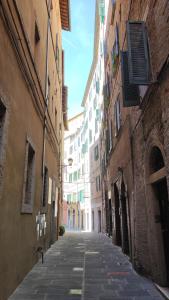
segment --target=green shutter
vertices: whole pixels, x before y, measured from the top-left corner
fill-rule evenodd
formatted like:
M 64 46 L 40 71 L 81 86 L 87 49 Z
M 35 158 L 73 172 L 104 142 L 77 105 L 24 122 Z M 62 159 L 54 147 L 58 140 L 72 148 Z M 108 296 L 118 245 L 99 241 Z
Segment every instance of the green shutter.
M 104 23 L 105 17 L 105 1 L 103 0 L 99 0 L 99 14 L 101 22 L 102 23 Z
M 131 84 L 144 85 L 149 84 L 150 82 L 150 62 L 149 55 L 148 42 L 147 33 L 146 29 L 145 22 L 141 21 L 128 21 L 127 24 L 127 32 L 128 54 L 129 76 L 129 80 Z
M 72 183 L 72 174 L 69 174 L 69 183 Z
M 137 85 L 130 84 L 129 79 L 128 60 L 128 53 L 126 52 L 121 52 L 121 64 L 122 82 L 122 86 L 123 102 L 123 106 L 126 107 L 136 106 L 140 104 L 139 91 L 139 89 Z
M 73 180 L 76 181 L 77 181 L 77 171 L 75 171 L 73 175 Z

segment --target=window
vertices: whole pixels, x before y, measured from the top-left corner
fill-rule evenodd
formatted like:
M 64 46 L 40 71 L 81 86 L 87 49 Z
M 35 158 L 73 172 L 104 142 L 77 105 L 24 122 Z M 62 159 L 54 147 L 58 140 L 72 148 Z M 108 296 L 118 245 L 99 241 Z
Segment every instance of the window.
M 55 52 L 56 50 L 55 57 L 57 63 L 57 67 L 59 67 L 59 53 L 58 40 L 58 33 L 56 33 L 56 46 L 55 50 L 56 48 Z
M 99 93 L 100 88 L 100 84 L 98 79 L 96 82 L 96 93 Z
M 93 109 L 96 109 L 97 105 L 97 102 L 96 95 L 93 102 Z
M 52 114 L 53 112 L 53 108 L 54 104 L 53 95 L 52 97 Z
M 97 121 L 100 121 L 101 119 L 101 113 L 100 109 L 96 109 L 96 117 Z
M 101 185 L 100 174 L 98 177 L 98 182 L 99 192 L 101 189 Z
M 84 191 L 82 190 L 78 192 L 78 201 L 82 203 L 84 200 Z
M 84 164 L 82 164 L 82 175 L 84 175 Z
M 114 111 L 115 117 L 114 115 L 115 121 L 115 128 L 116 130 L 115 135 L 117 135 L 121 125 L 121 121 L 120 110 L 120 101 L 119 96 L 115 103 L 114 107 Z
M 110 76 L 108 72 L 107 71 L 106 78 L 106 95 L 109 101 L 110 99 L 109 100 L 111 93 L 110 79 Z
M 112 125 L 112 120 L 110 120 L 109 123 L 109 150 L 110 152 L 113 146 L 113 142 L 112 137 L 113 139 Z
M 36 20 L 35 23 L 35 44 L 37 44 L 40 40 L 40 35 L 38 26 Z
M 57 130 L 57 110 L 55 108 L 55 130 Z
M 145 94 L 146 90 L 144 85 L 139 87 L 136 85 L 130 84 L 129 79 L 128 57 L 128 55 L 127 51 L 121 51 L 121 66 L 122 84 L 123 107 L 129 107 L 136 106 L 140 104 L 140 95 L 143 98 Z M 139 90 L 140 92 L 142 89 L 143 93 L 142 96 L 141 94 L 141 92 L 139 96 Z M 141 90 L 140 89 L 140 88 L 141 87 Z
M 91 101 L 92 95 L 92 88 L 89 93 L 89 101 Z
M 149 52 L 148 39 L 146 26 L 145 22 L 141 21 L 128 21 L 127 24 L 127 30 L 128 52 L 128 57 L 129 75 L 129 79 L 130 83 L 138 85 L 145 85 L 149 84 L 151 80 L 151 76 L 150 59 Z
M 32 146 L 29 141 L 27 141 L 26 146 L 26 156 L 25 163 L 24 178 L 23 193 L 22 206 L 22 210 L 20 210 L 24 213 L 32 213 L 33 207 L 33 199 L 34 189 L 35 171 L 35 152 Z
M 98 193 L 98 189 L 97 180 L 97 176 L 96 178 L 96 190 Z
M 99 152 L 98 145 L 94 148 L 94 157 L 95 161 L 98 160 L 99 156 Z
M 70 203 L 71 201 L 71 194 L 67 194 L 67 202 Z
M 111 21 L 111 25 L 113 25 L 114 18 L 116 5 L 116 0 L 112 0 L 112 12 Z
M 102 72 L 102 68 L 101 61 L 100 59 L 99 70 L 99 75 L 101 79 Z
M 89 121 L 93 120 L 92 119 L 92 108 L 90 108 L 89 115 Z
M 119 31 L 118 26 L 116 23 L 115 32 L 115 39 L 114 44 L 112 50 L 112 69 L 113 77 L 115 77 L 116 72 L 119 60 Z
M 50 99 L 50 79 L 48 75 L 48 77 L 46 87 L 46 102 L 48 103 Z
M 73 175 L 73 180 L 76 181 L 77 181 L 77 171 L 75 171 Z
M 48 191 L 48 170 L 46 166 L 45 165 L 44 171 L 43 186 L 43 207 L 45 207 L 47 203 Z
M 73 151 L 73 146 L 70 146 L 69 150 L 69 154 L 72 155 Z
M 73 202 L 76 202 L 77 200 L 77 194 L 75 193 L 73 193 Z
M 87 138 L 85 142 L 82 146 L 82 154 L 84 154 L 88 152 L 88 140 Z
M 100 176 L 99 174 L 96 178 L 96 190 L 97 192 L 101 190 L 101 185 Z
M 72 174 L 69 174 L 69 183 L 72 183 Z
M 80 168 L 78 171 L 78 179 L 80 179 L 80 174 L 81 176 L 80 172 Z
M 0 100 L 0 153 L 2 149 L 3 139 L 3 135 L 4 129 L 5 117 L 6 109 L 2 102 Z
M 95 134 L 99 133 L 98 132 L 98 122 L 96 117 L 95 122 Z
M 92 143 L 92 130 L 89 130 L 89 142 Z

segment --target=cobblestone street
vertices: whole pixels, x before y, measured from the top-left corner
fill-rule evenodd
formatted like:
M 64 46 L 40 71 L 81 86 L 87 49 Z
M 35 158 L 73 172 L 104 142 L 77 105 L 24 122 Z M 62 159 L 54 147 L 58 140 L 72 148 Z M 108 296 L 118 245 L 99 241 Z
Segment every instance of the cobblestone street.
M 87 300 L 107 300 L 111 299 L 128 300 L 160 300 L 164 299 L 158 291 L 152 282 L 145 278 L 138 275 L 133 269 L 127 257 L 121 251 L 119 247 L 112 245 L 111 240 L 103 234 L 77 233 L 67 233 L 64 237 L 59 239 L 47 252 L 44 257 L 44 264 L 39 261 L 32 270 L 25 278 L 21 284 L 9 299 L 12 300 L 60 300 L 74 300 L 78 299 Z

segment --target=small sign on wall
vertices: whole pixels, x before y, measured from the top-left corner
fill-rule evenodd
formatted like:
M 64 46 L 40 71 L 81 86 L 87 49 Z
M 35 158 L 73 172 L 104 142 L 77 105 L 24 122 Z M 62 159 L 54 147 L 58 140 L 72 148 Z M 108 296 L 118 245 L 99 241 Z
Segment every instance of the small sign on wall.
M 37 235 L 37 239 L 40 239 L 38 238 L 46 234 L 46 226 L 47 228 L 46 219 L 46 215 L 44 214 L 40 214 L 40 211 L 36 217 L 36 223 Z

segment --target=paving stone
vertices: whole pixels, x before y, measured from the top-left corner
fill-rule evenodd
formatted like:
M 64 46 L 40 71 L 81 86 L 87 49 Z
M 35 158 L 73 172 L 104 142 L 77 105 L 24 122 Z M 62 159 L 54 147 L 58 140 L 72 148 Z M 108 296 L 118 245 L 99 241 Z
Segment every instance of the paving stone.
M 151 281 L 137 274 L 133 269 L 127 256 L 123 254 L 120 248 L 112 244 L 109 238 L 102 234 L 80 233 L 70 233 L 59 239 L 46 253 L 43 266 L 40 260 L 29 273 L 15 292 L 9 299 L 12 300 L 78 300 L 160 300 L 164 299 Z M 83 253 L 81 252 L 83 247 Z M 73 271 L 77 269 L 78 271 Z

